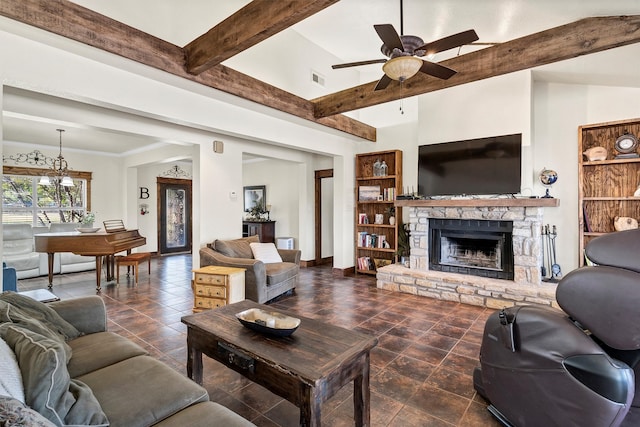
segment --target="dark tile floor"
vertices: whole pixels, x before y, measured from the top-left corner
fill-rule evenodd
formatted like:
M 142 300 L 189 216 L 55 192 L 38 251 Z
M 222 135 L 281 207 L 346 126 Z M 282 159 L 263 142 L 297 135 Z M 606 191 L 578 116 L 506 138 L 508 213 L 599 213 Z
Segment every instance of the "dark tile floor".
M 486 410 L 486 404 L 473 389 L 472 370 L 476 366 L 484 323 L 491 310 L 478 307 L 379 290 L 375 286 L 375 278 L 361 275 L 347 278 L 334 278 L 329 267 L 314 267 L 301 270 L 300 282 L 295 294 L 278 299 L 272 305 L 295 313 L 378 336 L 379 344 L 371 353 L 371 426 L 500 426 Z M 153 259 L 151 276 L 142 268 L 139 286 L 134 286 L 131 278 L 122 277 L 119 288 L 112 284 L 104 285 L 101 294 L 108 308 L 109 328 L 137 342 L 153 355 L 186 375 L 186 329 L 180 320 L 183 315 L 191 313 L 192 302 L 191 279 L 191 255 L 178 255 Z M 212 399 L 226 406 L 260 426 L 298 426 L 298 411 L 295 406 L 210 359 L 204 358 L 205 385 Z M 352 388 L 346 386 L 322 406 L 323 426 L 353 426 Z M 95 271 L 54 276 L 54 291 L 62 299 L 95 294 Z M 46 277 L 18 281 L 20 290 L 46 288 Z

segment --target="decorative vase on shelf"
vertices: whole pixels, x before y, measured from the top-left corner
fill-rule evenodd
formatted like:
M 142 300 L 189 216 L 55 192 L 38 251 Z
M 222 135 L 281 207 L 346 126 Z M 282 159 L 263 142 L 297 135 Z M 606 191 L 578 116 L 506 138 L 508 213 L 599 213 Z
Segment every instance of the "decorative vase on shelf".
M 373 176 L 380 176 L 381 168 L 381 164 L 380 159 L 377 159 L 374 163 L 372 168 Z
M 390 216 L 389 219 L 389 225 L 395 225 L 396 220 L 394 216 Z
M 380 166 L 380 171 L 379 176 L 387 176 L 388 172 L 388 166 L 384 160 L 383 160 Z

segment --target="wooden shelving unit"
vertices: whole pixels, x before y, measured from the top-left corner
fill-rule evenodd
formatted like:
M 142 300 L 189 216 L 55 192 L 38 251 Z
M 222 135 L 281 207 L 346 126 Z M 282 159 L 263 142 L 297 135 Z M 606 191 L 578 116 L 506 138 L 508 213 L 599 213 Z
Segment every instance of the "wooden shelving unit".
M 396 257 L 397 247 L 398 224 L 402 218 L 402 207 L 394 207 L 395 197 L 402 192 L 402 150 L 390 150 L 356 155 L 355 174 L 355 198 L 356 202 L 355 215 L 355 267 L 357 273 L 368 274 L 375 274 L 377 266 L 393 263 Z M 384 162 L 386 166 L 386 176 L 374 176 L 374 166 L 376 162 Z M 391 208 L 395 209 L 396 224 L 389 224 L 389 212 Z M 376 215 L 382 215 L 383 220 L 381 224 L 375 224 Z M 364 223 L 363 216 L 367 218 L 368 223 Z M 378 200 L 377 193 L 381 196 L 383 200 Z
M 640 220 L 640 197 L 632 196 L 640 183 L 640 158 L 615 159 L 617 152 L 614 147 L 616 140 L 625 133 L 630 133 L 636 136 L 640 136 L 640 118 L 626 121 L 612 122 L 580 126 L 578 134 L 579 142 L 578 151 L 579 161 L 579 236 L 580 254 L 582 254 L 586 245 L 592 238 L 614 232 L 614 217 L 619 216 L 630 217 Z M 597 146 L 604 147 L 607 151 L 608 155 L 606 160 L 596 161 L 590 161 L 583 155 L 584 151 Z M 585 264 L 584 256 L 580 255 L 580 267 Z

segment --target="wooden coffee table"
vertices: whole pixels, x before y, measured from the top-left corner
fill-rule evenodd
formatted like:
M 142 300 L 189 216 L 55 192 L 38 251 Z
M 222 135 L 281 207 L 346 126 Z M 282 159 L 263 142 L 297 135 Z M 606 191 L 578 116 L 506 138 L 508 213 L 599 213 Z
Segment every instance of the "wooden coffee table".
M 188 329 L 187 341 L 188 349 L 187 372 L 190 378 L 201 384 L 203 375 L 202 354 L 207 355 L 298 406 L 300 410 L 300 426 L 321 426 L 321 405 L 347 383 L 354 382 L 354 417 L 356 426 L 370 426 L 370 391 L 369 387 L 370 351 L 377 343 L 377 338 L 253 302 L 245 300 L 234 304 L 182 317 L 182 322 L 186 324 Z M 274 337 L 255 332 L 243 326 L 234 315 L 249 308 L 261 308 L 268 311 L 274 311 L 302 319 L 299 327 L 290 337 Z

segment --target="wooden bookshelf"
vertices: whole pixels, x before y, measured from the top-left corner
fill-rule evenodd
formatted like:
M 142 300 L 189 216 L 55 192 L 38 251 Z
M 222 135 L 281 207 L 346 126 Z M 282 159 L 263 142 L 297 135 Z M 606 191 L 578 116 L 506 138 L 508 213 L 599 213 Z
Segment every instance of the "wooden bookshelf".
M 614 218 L 618 216 L 631 217 L 640 220 L 640 197 L 634 197 L 634 193 L 640 183 L 640 158 L 631 158 L 615 159 L 617 152 L 614 147 L 617 139 L 622 135 L 628 133 L 640 137 L 640 119 L 603 123 L 580 126 L 578 133 L 579 142 L 578 146 L 579 164 L 579 234 L 580 256 L 579 265 L 583 266 L 585 262 L 583 254 L 585 246 L 591 239 L 614 231 Z M 587 150 L 598 146 L 606 148 L 608 154 L 606 160 L 594 161 L 589 161 L 583 153 Z
M 356 155 L 355 163 L 355 269 L 357 273 L 368 274 L 376 274 L 376 267 L 395 262 L 397 246 L 398 223 L 402 218 L 402 208 L 394 206 L 396 197 L 402 190 L 402 150 L 390 150 Z M 374 171 L 376 164 L 386 164 L 386 175 L 375 175 Z M 395 209 L 395 224 L 389 224 L 390 209 Z M 376 215 L 381 215 L 382 223 L 375 223 Z

